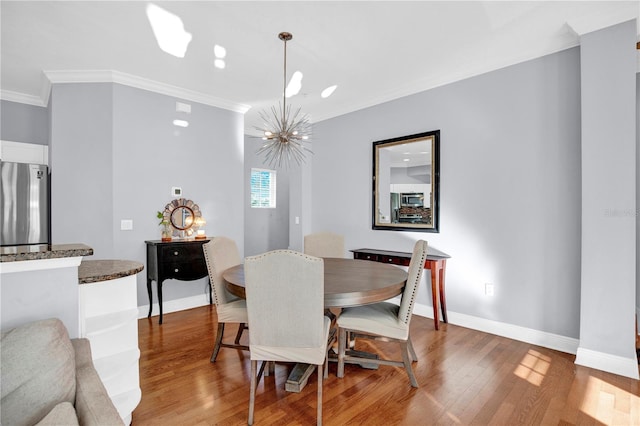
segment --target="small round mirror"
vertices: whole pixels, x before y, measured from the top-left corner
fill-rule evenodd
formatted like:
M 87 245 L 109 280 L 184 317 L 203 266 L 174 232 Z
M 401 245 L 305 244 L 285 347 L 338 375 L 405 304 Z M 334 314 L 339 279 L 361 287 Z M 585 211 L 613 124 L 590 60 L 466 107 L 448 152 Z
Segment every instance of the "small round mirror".
M 163 219 L 171 224 L 174 230 L 174 235 L 191 236 L 194 232 L 194 227 L 199 221 L 201 217 L 201 213 L 198 205 L 191 200 L 180 198 L 172 201 L 166 205 L 163 214 Z
M 186 206 L 182 206 L 175 209 L 171 214 L 171 223 L 173 227 L 179 230 L 184 230 L 188 229 L 192 226 L 194 219 L 194 213 L 192 209 Z

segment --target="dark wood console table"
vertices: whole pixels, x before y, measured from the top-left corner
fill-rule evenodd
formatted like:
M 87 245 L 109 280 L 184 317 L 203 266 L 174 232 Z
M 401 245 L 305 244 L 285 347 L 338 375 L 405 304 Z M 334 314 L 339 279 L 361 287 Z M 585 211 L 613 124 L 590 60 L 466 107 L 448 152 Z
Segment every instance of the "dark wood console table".
M 451 257 L 447 254 L 429 246 L 424 267 L 430 270 L 431 274 L 431 279 L 434 325 L 437 331 L 439 328 L 439 316 L 438 301 L 440 302 L 440 306 L 443 322 L 448 323 L 446 307 L 445 282 L 446 260 Z M 408 266 L 411 258 L 412 253 L 362 248 L 361 249 L 351 250 L 355 259 L 359 259 L 405 266 Z
M 152 281 L 156 281 L 157 287 L 159 310 L 159 324 L 163 323 L 162 282 L 167 279 L 173 279 L 185 281 L 191 281 L 209 276 L 202 247 L 209 239 L 201 240 L 179 240 L 168 242 L 163 242 L 159 240 L 145 241 L 147 248 L 147 288 L 149 299 L 149 309 L 148 318 L 152 313 Z M 212 304 L 211 290 L 209 286 L 209 300 Z

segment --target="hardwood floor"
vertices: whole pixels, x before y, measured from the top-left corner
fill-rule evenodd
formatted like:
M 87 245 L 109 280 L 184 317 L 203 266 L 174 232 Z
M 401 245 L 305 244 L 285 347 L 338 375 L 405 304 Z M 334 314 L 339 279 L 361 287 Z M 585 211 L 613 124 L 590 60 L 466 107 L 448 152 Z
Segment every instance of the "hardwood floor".
M 404 369 L 382 366 L 377 370 L 365 370 L 353 365 L 346 365 L 344 379 L 337 379 L 335 362 L 329 365 L 329 377 L 324 384 L 324 425 L 530 425 L 640 425 L 640 382 L 619 376 L 575 365 L 573 355 L 563 353 L 444 323 L 439 331 L 434 331 L 432 319 L 414 316 L 411 325 L 414 346 L 419 359 L 413 366 L 420 388 L 412 389 Z M 164 324 L 159 325 L 156 317 L 139 320 L 140 367 L 142 399 L 133 414 L 133 425 L 243 425 L 247 423 L 250 361 L 247 352 L 222 348 L 215 363 L 209 362 L 217 325 L 214 307 L 205 307 L 164 315 Z M 277 364 L 275 377 L 263 378 L 257 389 L 255 425 L 309 425 L 315 423 L 316 405 L 316 374 L 312 374 L 308 384 L 301 393 L 288 393 L 283 388 L 291 365 Z M 399 356 L 393 344 L 375 343 L 388 356 Z M 228 326 L 224 340 L 234 339 L 236 329 Z M 367 350 L 370 344 L 363 342 L 356 348 Z

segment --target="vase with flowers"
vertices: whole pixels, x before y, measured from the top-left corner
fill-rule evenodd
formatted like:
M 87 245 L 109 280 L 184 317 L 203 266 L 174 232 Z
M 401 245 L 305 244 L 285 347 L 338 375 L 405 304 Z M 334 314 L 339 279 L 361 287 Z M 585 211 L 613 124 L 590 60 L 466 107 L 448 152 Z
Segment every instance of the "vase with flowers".
M 164 216 L 162 212 L 158 211 L 157 214 L 157 218 L 160 219 L 159 225 L 161 226 L 161 241 L 166 242 L 172 241 L 172 228 L 171 224 Z

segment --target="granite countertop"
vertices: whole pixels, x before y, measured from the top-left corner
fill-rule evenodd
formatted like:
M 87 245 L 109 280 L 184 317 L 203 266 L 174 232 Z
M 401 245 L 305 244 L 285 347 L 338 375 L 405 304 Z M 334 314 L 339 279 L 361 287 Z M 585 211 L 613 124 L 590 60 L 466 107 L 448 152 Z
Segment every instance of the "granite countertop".
M 110 280 L 124 277 L 136 274 L 140 272 L 144 269 L 144 265 L 140 262 L 124 260 L 83 260 L 78 269 L 78 278 L 79 284 L 84 284 Z
M 45 245 L 27 245 L 0 247 L 0 262 L 12 262 L 32 260 L 50 259 L 93 255 L 93 249 L 83 244 L 61 244 Z

